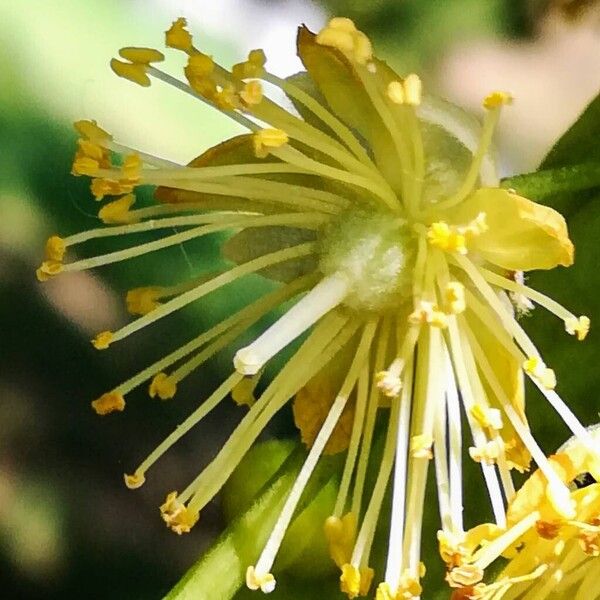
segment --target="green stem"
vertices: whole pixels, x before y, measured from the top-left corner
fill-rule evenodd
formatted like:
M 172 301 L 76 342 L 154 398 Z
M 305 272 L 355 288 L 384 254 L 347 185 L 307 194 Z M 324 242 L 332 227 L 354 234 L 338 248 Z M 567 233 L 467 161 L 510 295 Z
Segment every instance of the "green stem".
M 600 186 L 600 163 L 592 162 L 544 170 L 503 179 L 500 186 L 506 189 L 513 189 L 519 194 L 538 201 L 559 193 L 577 192 Z
M 183 577 L 173 589 L 165 596 L 164 600 L 230 600 L 244 584 L 246 568 L 255 563 L 267 539 L 305 458 L 305 452 L 299 445 L 289 456 L 278 471 L 257 495 L 251 507 L 237 519 L 231 523 L 217 542 Z M 332 479 L 338 465 L 336 461 L 324 460 L 319 466 L 305 492 L 292 525 L 301 518 L 304 511 L 318 495 L 320 490 Z M 304 548 L 298 547 L 296 557 Z M 289 563 L 290 556 L 281 562 Z M 286 569 L 284 564 L 279 567 Z

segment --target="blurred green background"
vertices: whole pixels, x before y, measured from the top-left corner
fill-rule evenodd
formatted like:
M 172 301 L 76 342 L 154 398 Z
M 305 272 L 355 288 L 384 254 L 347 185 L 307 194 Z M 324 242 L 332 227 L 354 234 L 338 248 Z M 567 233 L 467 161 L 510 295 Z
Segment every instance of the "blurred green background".
M 231 355 L 220 356 L 184 383 L 174 402 L 150 401 L 144 390 L 131 394 L 125 413 L 100 420 L 91 411 L 88 402 L 188 338 L 189 328 L 199 329 L 257 294 L 265 283 L 255 278 L 236 293 L 217 294 L 105 353 L 95 353 L 88 340 L 98 331 L 117 327 L 127 320 L 122 300 L 125 289 L 142 285 L 176 282 L 179 276 L 207 272 L 219 265 L 218 237 L 93 272 L 76 274 L 40 286 L 33 275 L 49 234 L 67 235 L 97 225 L 96 208 L 86 181 L 69 176 L 75 138 L 70 123 L 79 118 L 94 118 L 121 142 L 183 162 L 238 130 L 230 122 L 164 85 L 145 90 L 115 77 L 107 64 L 122 45 L 162 47 L 162 33 L 177 16 L 186 16 L 201 48 L 227 65 L 242 59 L 250 48 L 264 46 L 273 72 L 285 76 L 300 69 L 294 51 L 296 26 L 302 22 L 317 30 L 331 14 L 351 16 L 374 40 L 378 53 L 402 74 L 418 69 L 428 88 L 475 110 L 489 89 L 510 89 L 518 100 L 503 117 L 499 140 L 505 175 L 534 169 L 549 148 L 598 91 L 600 44 L 598 7 L 591 2 L 547 2 L 539 0 L 228 0 L 215 3 L 157 0 L 0 0 L 0 598 L 161 598 L 223 528 L 218 500 L 210 505 L 191 534 L 179 538 L 166 530 L 156 510 L 167 490 L 179 488 L 207 462 L 239 418 L 239 411 L 226 404 L 168 454 L 140 491 L 130 492 L 122 484 L 122 472 L 130 469 L 210 391 L 226 368 Z M 597 422 L 600 338 L 594 329 L 584 346 L 561 334 L 561 324 L 536 311 L 527 324 L 559 376 L 560 389 L 584 423 Z M 600 212 L 595 204 L 568 205 L 570 225 L 577 249 L 577 266 L 530 279 L 577 312 L 598 314 Z M 551 452 L 567 435 L 534 395 L 529 402 L 531 422 L 545 449 Z M 292 434 L 290 414 L 282 414 L 269 435 Z M 90 252 L 103 251 L 107 244 L 89 244 Z

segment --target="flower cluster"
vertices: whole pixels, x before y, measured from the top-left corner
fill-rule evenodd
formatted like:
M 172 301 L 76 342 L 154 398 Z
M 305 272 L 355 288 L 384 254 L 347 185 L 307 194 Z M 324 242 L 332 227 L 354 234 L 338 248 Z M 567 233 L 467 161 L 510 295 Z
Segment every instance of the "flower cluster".
M 148 381 L 150 395 L 166 400 L 175 396 L 179 382 L 278 306 L 293 299 L 295 304 L 248 346 L 237 349 L 231 375 L 124 480 L 130 489 L 141 486 L 149 469 L 165 452 L 229 395 L 250 408 L 214 460 L 181 493 L 171 492 L 160 509 L 166 524 L 178 534 L 188 531 L 275 414 L 294 398 L 294 415 L 309 452 L 256 565 L 247 566 L 247 586 L 269 593 L 275 586 L 272 565 L 306 485 L 323 453 L 347 452 L 334 508 L 324 527 L 332 558 L 341 570 L 341 589 L 351 598 L 368 593 L 374 576 L 369 557 L 386 490 L 392 486 L 392 507 L 386 566 L 376 590 L 378 600 L 419 598 L 424 567 L 419 556 L 427 471 L 434 466 L 440 515 L 439 551 L 448 568 L 448 581 L 458 597 L 500 598 L 492 590 L 530 583 L 542 571 L 536 560 L 539 544 L 565 542 L 544 573 L 557 572 L 560 555 L 571 561 L 572 536 L 584 539 L 589 553 L 597 552 L 596 526 L 586 492 L 572 492 L 567 485 L 583 466 L 566 467 L 560 454 L 548 460 L 532 436 L 526 419 L 523 382 L 528 376 L 571 430 L 577 452 L 586 453 L 585 472 L 597 473 L 598 444 L 555 392 L 556 378 L 516 318 L 537 303 L 558 317 L 568 333 L 584 340 L 590 324 L 524 283 L 523 272 L 571 265 L 574 251 L 561 215 L 499 186 L 491 146 L 501 109 L 513 100 L 506 92 L 493 92 L 484 99 L 482 124 L 452 105 L 423 93 L 421 81 L 414 73 L 402 78 L 374 55 L 370 41 L 348 18 L 334 18 L 316 35 L 303 26 L 298 31 L 298 54 L 307 70 L 284 80 L 268 73 L 263 51 L 253 49 L 247 60 L 227 69 L 196 48 L 183 18 L 166 31 L 166 45 L 188 55 L 183 81 L 154 66 L 165 58 L 155 49 L 123 48 L 111 64 L 116 74 L 144 87 L 159 80 L 215 108 L 249 131 L 212 148 L 185 166 L 121 145 L 91 120 L 75 123 L 81 136 L 72 173 L 91 177 L 95 199 L 117 196 L 98 211 L 105 227 L 47 241 L 47 258 L 38 271 L 39 279 L 114 263 L 217 232 L 236 231 L 222 249 L 234 266 L 213 276 L 168 287 L 156 282 L 127 292 L 127 309 L 138 318 L 117 331 L 99 332 L 92 344 L 102 350 L 218 289 L 254 272 L 280 282 L 279 286 L 92 402 L 99 415 L 124 410 L 127 393 Z M 467 454 L 480 466 L 495 521 L 466 532 L 463 523 L 462 463 L 466 436 L 473 440 Z M 160 239 L 94 257 L 65 262 L 66 250 L 93 238 L 166 230 Z M 385 439 L 373 489 L 365 486 L 377 415 L 386 415 Z M 483 585 L 485 568 L 502 552 L 518 543 L 522 545 L 497 584 Z M 265 364 L 298 337 L 305 336 L 298 349 L 270 382 L 259 386 Z M 156 185 L 156 205 L 133 209 L 137 185 Z M 511 471 L 528 471 L 532 457 L 539 469 L 517 495 Z M 268 98 L 266 84 L 284 91 L 291 103 L 287 109 Z

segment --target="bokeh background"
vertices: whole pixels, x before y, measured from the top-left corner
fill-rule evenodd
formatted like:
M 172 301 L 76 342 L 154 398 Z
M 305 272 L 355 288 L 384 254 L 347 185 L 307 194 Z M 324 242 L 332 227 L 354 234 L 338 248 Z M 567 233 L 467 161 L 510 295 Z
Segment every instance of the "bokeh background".
M 65 235 L 95 226 L 97 209 L 85 181 L 69 176 L 75 138 L 70 122 L 91 117 L 125 143 L 183 162 L 238 130 L 231 123 L 164 85 L 144 90 L 112 75 L 107 63 L 123 45 L 162 47 L 162 33 L 177 16 L 186 16 L 201 48 L 225 64 L 239 62 L 252 47 L 264 47 L 270 70 L 283 77 L 301 69 L 294 52 L 296 27 L 300 22 L 318 30 L 332 14 L 350 16 L 374 41 L 378 53 L 402 74 L 418 69 L 428 89 L 475 110 L 489 89 L 510 89 L 517 102 L 504 113 L 498 141 L 505 175 L 533 170 L 552 144 L 597 93 L 600 85 L 600 16 L 597 4 L 589 1 L 501 0 L 243 0 L 0 0 L 0 598 L 161 598 L 223 528 L 218 500 L 210 505 L 192 534 L 178 538 L 165 528 L 156 511 L 167 490 L 180 488 L 212 455 L 239 417 L 239 410 L 225 405 L 167 455 L 144 487 L 133 494 L 122 485 L 122 472 L 130 469 L 205 396 L 228 366 L 230 355 L 220 356 L 186 381 L 174 402 L 151 401 L 143 390 L 131 396 L 125 413 L 100 420 L 90 410 L 89 401 L 186 339 L 189 328 L 200 329 L 258 293 L 265 284 L 255 277 L 235 293 L 220 294 L 138 335 L 107 353 L 95 353 L 88 340 L 99 330 L 114 329 L 126 321 L 122 292 L 129 288 L 213 270 L 219 263 L 218 238 L 188 244 L 157 255 L 89 273 L 74 274 L 40 286 L 33 275 L 49 234 Z M 560 335 L 561 324 L 537 313 L 526 322 L 559 375 L 561 390 L 584 423 L 598 422 L 599 336 L 594 330 L 584 346 Z M 532 277 L 533 282 L 584 314 L 598 313 L 599 212 L 596 204 L 587 203 L 567 211 L 579 255 L 575 268 Z M 531 422 L 548 452 L 562 444 L 567 434 L 533 396 L 529 402 Z M 283 413 L 268 435 L 291 435 L 293 428 L 289 413 Z M 107 245 L 89 245 L 90 252 L 105 250 Z

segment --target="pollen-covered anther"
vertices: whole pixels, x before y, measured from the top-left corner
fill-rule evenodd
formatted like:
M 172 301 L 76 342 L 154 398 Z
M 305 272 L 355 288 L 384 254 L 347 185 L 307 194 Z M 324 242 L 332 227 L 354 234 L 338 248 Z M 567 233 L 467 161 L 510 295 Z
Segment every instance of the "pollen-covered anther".
M 270 573 L 261 574 L 257 573 L 254 566 L 248 566 L 246 573 L 246 584 L 249 589 L 255 591 L 260 589 L 264 593 L 270 593 L 275 590 L 276 582 L 274 576 Z
M 590 530 L 583 530 L 578 536 L 579 543 L 582 550 L 589 556 L 597 557 L 600 556 L 600 527 L 590 527 Z
M 199 514 L 190 510 L 186 505 L 177 499 L 178 493 L 174 491 L 167 495 L 165 502 L 160 507 L 161 516 L 170 529 L 179 535 L 184 533 L 188 533 L 197 522 L 199 518 Z
M 162 400 L 172 399 L 175 395 L 177 390 L 177 382 L 171 377 L 166 374 L 161 372 L 154 376 L 149 387 L 149 395 L 153 398 L 157 396 Z
M 124 474 L 124 480 L 125 484 L 128 489 L 137 489 L 141 487 L 145 482 L 145 476 L 140 473 L 135 473 L 131 474 Z
M 491 465 L 495 464 L 500 453 L 500 449 L 496 441 L 490 441 L 480 446 L 474 446 L 469 448 L 469 456 L 476 462 Z
M 431 459 L 433 456 L 432 450 L 433 440 L 432 436 L 427 434 L 414 435 L 410 440 L 410 456 L 414 458 L 422 458 Z
M 418 106 L 421 104 L 422 94 L 422 83 L 420 77 L 412 72 L 405 79 L 403 83 L 404 93 L 404 103 L 409 106 Z
M 171 27 L 165 32 L 165 45 L 170 48 L 181 50 L 185 52 L 190 52 L 193 48 L 193 39 L 191 34 L 187 30 L 187 20 L 181 17 L 172 23 Z
M 444 292 L 444 299 L 447 312 L 451 314 L 459 314 L 465 311 L 466 308 L 465 293 L 464 285 L 457 281 L 452 281 L 447 283 Z
M 99 161 L 91 157 L 78 154 L 75 158 L 72 165 L 71 174 L 77 176 L 95 176 L 98 172 L 100 168 Z
M 122 394 L 113 391 L 104 394 L 97 399 L 91 402 L 91 405 L 93 409 L 97 414 L 103 416 L 115 412 L 122 412 L 125 407 L 125 401 Z
M 128 291 L 126 295 L 126 303 L 127 311 L 133 315 L 145 315 L 160 306 L 159 298 L 160 298 L 163 292 L 163 288 L 157 287 L 140 287 Z
M 115 334 L 111 331 L 104 331 L 97 334 L 96 336 L 91 342 L 94 347 L 99 350 L 103 350 L 108 348 L 112 342 Z
M 480 404 L 474 404 L 470 409 L 470 414 L 478 423 L 482 428 L 499 431 L 503 426 L 503 422 L 500 410 L 498 409 L 486 407 Z
M 538 520 L 535 524 L 535 528 L 538 535 L 544 539 L 550 540 L 556 538 L 563 523 L 557 522 L 551 522 L 542 520 Z
M 462 565 L 468 555 L 467 549 L 464 545 L 465 535 L 457 535 L 448 531 L 440 530 L 437 534 L 439 552 L 440 556 L 449 569 Z
M 133 183 L 126 180 L 116 180 L 104 178 L 93 178 L 91 185 L 91 191 L 97 201 L 101 201 L 106 195 L 118 195 L 130 193 L 134 187 Z
M 257 80 L 252 80 L 245 83 L 244 87 L 240 93 L 240 97 L 247 106 L 254 106 L 260 104 L 263 98 L 263 91 L 262 84 Z
M 524 361 L 523 368 L 529 375 L 535 378 L 547 389 L 551 390 L 555 388 L 557 383 L 555 374 L 553 370 L 547 367 L 540 357 L 533 356 Z
M 408 322 L 412 325 L 428 324 L 435 327 L 442 328 L 447 327 L 447 315 L 437 307 L 433 302 L 421 300 L 417 307 L 408 317 Z
M 484 573 L 483 569 L 474 564 L 465 564 L 452 568 L 446 575 L 446 580 L 451 587 L 458 588 L 474 586 L 482 580 Z
M 586 338 L 590 328 L 591 323 L 589 317 L 584 315 L 577 318 L 570 319 L 565 322 L 565 329 L 568 334 L 572 335 L 576 335 L 578 340 L 582 341 Z
M 363 567 L 359 568 L 349 562 L 341 566 L 340 585 L 341 591 L 347 595 L 351 599 L 361 596 L 367 595 L 371 585 L 374 574 L 374 570 L 369 567 Z
M 487 109 L 491 109 L 500 107 L 505 105 L 509 105 L 513 103 L 514 97 L 509 92 L 501 91 L 494 91 L 486 96 L 483 102 L 483 107 Z
M 75 122 L 74 123 L 74 127 L 79 134 L 85 139 L 96 143 L 101 142 L 112 141 L 112 136 L 107 132 L 98 126 L 96 121 L 90 120 L 80 120 Z
M 47 241 L 45 247 L 45 256 L 48 261 L 53 261 L 59 263 L 63 261 L 64 255 L 66 251 L 66 245 L 64 239 L 56 235 L 52 235 Z
M 328 543 L 330 556 L 337 566 L 341 568 L 344 564 L 349 563 L 356 536 L 357 520 L 355 513 L 350 512 L 341 517 L 331 516 L 327 518 L 324 524 L 324 533 Z
M 36 276 L 38 280 L 42 282 L 47 280 L 57 275 L 63 270 L 63 266 L 62 262 L 51 260 L 47 260 L 49 261 L 44 261 L 36 271 Z
M 404 104 L 405 100 L 405 95 L 403 83 L 400 81 L 392 81 L 388 84 L 387 91 L 387 97 L 392 103 L 400 105 Z
M 253 144 L 255 155 L 260 158 L 265 158 L 269 153 L 271 149 L 278 148 L 288 143 L 289 138 L 286 132 L 280 129 L 270 128 L 266 128 L 256 132 L 253 137 Z
M 441 249 L 448 252 L 455 252 L 462 255 L 467 255 L 466 236 L 455 228 L 443 221 L 431 223 L 428 229 L 427 236 L 430 245 Z
M 132 217 L 129 211 L 135 200 L 135 196 L 132 194 L 127 194 L 105 205 L 98 211 L 98 216 L 103 223 L 108 224 L 127 224 L 137 222 L 137 219 L 133 218 Z
M 126 156 L 121 167 L 121 173 L 124 179 L 131 181 L 139 181 L 142 164 L 141 160 L 138 154 L 134 153 Z
M 110 65 L 113 71 L 119 76 L 145 87 L 150 86 L 151 81 L 147 74 L 147 70 L 151 63 L 164 61 L 164 55 L 156 49 L 148 48 L 127 47 L 119 50 L 119 55 L 129 63 L 116 59 L 112 59 Z
M 402 386 L 402 381 L 398 374 L 393 372 L 390 370 L 385 370 L 377 373 L 375 377 L 377 388 L 387 397 L 391 398 L 399 396 Z
M 232 76 L 237 79 L 260 78 L 265 74 L 264 66 L 266 62 L 266 57 L 264 51 L 261 49 L 254 49 L 249 52 L 247 60 L 237 64 L 232 67 Z
M 344 54 L 348 59 L 352 60 L 361 65 L 365 65 L 371 59 L 373 55 L 371 42 L 365 34 L 357 29 L 353 21 L 349 18 L 335 17 L 330 20 L 326 27 L 321 30 L 316 37 L 316 42 L 321 45 L 335 48 Z

